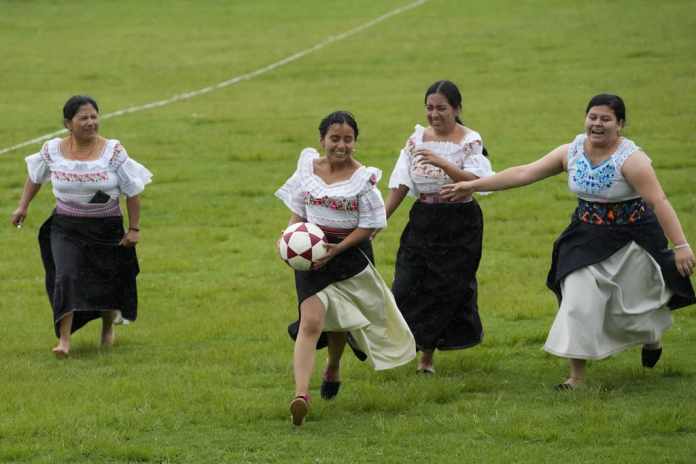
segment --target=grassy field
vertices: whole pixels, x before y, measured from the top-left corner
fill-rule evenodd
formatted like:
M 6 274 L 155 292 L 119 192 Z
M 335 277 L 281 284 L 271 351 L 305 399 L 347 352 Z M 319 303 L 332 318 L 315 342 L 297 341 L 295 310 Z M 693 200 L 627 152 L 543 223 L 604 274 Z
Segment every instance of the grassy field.
M 575 202 L 561 176 L 530 187 L 480 198 L 486 222 L 484 257 L 479 275 L 481 312 L 486 331 L 485 343 L 473 349 L 437 355 L 438 376 L 416 377 L 414 364 L 379 374 L 346 355 L 341 395 L 331 404 L 318 399 L 319 374 L 315 377 L 313 410 L 304 428 L 294 430 L 286 407 L 292 396 L 291 344 L 284 330 L 297 311 L 291 271 L 277 260 L 272 244 L 290 214 L 272 194 L 293 171 L 300 149 L 317 145 L 319 119 L 337 108 L 353 110 L 360 124 L 359 160 L 384 170 L 383 191 L 399 150 L 415 123 L 424 123 L 422 96 L 429 83 L 445 77 L 459 83 L 464 97 L 463 119 L 482 134 L 496 170 L 535 158 L 581 132 L 586 101 L 596 93 L 611 91 L 626 98 L 629 124 L 626 133 L 647 151 L 692 243 L 696 240 L 696 101 L 696 6 L 692 0 L 583 2 L 555 0 L 431 0 L 266 74 L 189 100 L 103 121 L 101 134 L 121 140 L 131 155 L 154 171 L 154 181 L 143 196 L 139 321 L 118 332 L 117 346 L 110 352 L 98 349 L 99 326 L 92 324 L 74 335 L 71 359 L 60 363 L 49 354 L 54 340 L 36 238 L 38 228 L 52 208 L 53 198 L 47 186 L 34 201 L 22 231 L 8 226 L 26 175 L 23 157 L 38 150 L 39 144 L 0 155 L 0 248 L 0 462 L 73 463 L 266 463 L 541 462 L 692 463 L 696 455 L 696 308 L 674 312 L 675 325 L 666 337 L 664 357 L 653 371 L 641 369 L 638 348 L 589 366 L 589 388 L 565 395 L 551 389 L 566 373 L 565 363 L 540 350 L 557 308 L 554 296 L 544 286 L 553 240 L 565 226 Z M 72 93 L 92 94 L 107 113 L 208 86 L 268 65 L 407 4 L 409 0 L 353 0 L 349 2 L 178 0 L 169 2 L 0 0 L 0 150 L 61 128 L 61 106 Z M 410 205 L 404 204 L 375 242 L 379 270 L 390 283 L 398 241 Z

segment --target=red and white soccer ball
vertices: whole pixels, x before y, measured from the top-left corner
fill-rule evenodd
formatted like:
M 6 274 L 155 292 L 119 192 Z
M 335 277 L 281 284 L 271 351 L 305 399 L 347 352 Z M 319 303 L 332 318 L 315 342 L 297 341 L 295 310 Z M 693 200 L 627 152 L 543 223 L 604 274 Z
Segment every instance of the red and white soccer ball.
M 283 233 L 278 245 L 281 258 L 291 267 L 296 270 L 302 271 L 306 271 L 311 269 L 313 263 L 327 254 L 324 244 L 327 243 L 324 232 L 317 226 L 310 223 L 301 222 L 289 225 Z

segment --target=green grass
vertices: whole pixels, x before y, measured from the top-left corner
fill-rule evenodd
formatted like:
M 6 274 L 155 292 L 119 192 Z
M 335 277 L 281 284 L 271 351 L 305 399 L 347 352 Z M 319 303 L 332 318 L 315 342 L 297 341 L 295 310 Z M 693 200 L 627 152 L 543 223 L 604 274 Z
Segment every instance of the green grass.
M 346 355 L 342 392 L 334 403 L 319 401 L 317 374 L 311 416 L 301 431 L 290 427 L 287 406 L 293 392 L 290 343 L 284 328 L 297 311 L 291 272 L 276 259 L 272 243 L 290 214 L 272 194 L 292 172 L 301 148 L 317 144 L 319 119 L 337 107 L 352 110 L 360 122 L 359 159 L 384 170 L 383 191 L 399 149 L 415 123 L 423 123 L 422 94 L 432 81 L 448 77 L 459 84 L 464 97 L 464 121 L 482 134 L 496 170 L 535 158 L 581 132 L 585 103 L 594 94 L 610 90 L 628 102 L 628 135 L 647 151 L 692 243 L 696 238 L 696 161 L 696 106 L 696 11 L 692 1 L 493 1 L 433 0 L 267 74 L 188 101 L 103 121 L 102 134 L 121 139 L 131 155 L 156 173 L 143 198 L 139 321 L 118 333 L 117 346 L 111 352 L 98 349 L 98 325 L 89 325 L 75 335 L 72 357 L 64 363 L 51 358 L 52 326 L 35 235 L 54 203 L 48 187 L 34 200 L 24 229 L 0 228 L 0 335 L 0 462 L 332 463 L 337 462 L 607 462 L 688 463 L 696 454 L 696 313 L 693 308 L 674 313 L 675 326 L 666 336 L 664 358 L 652 372 L 640 368 L 638 348 L 590 365 L 588 389 L 561 395 L 549 389 L 565 375 L 565 363 L 540 351 L 557 306 L 544 284 L 553 240 L 564 227 L 575 202 L 561 176 L 530 187 L 480 198 L 486 221 L 484 257 L 479 274 L 481 312 L 486 331 L 485 343 L 471 350 L 438 354 L 436 378 L 417 377 L 413 365 L 378 374 Z M 75 92 L 95 95 L 105 113 L 191 91 L 263 67 L 405 4 L 407 0 L 284 3 L 271 1 L 71 2 L 0 0 L 0 76 L 0 149 L 60 128 L 62 103 Z M 39 146 L 0 155 L 0 217 L 8 218 L 19 197 L 26 172 L 22 158 Z M 398 238 L 408 215 L 405 203 L 375 243 L 378 266 L 386 280 L 391 282 Z

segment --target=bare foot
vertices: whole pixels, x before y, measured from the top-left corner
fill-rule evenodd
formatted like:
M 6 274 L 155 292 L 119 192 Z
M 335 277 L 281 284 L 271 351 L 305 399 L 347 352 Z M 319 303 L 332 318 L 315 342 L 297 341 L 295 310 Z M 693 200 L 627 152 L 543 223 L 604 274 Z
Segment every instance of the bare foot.
M 57 359 L 64 359 L 68 357 L 69 355 L 69 347 L 60 343 L 57 346 L 52 349 L 53 354 L 55 355 Z
M 418 364 L 417 371 L 419 373 L 430 374 L 434 374 L 435 370 L 433 364 L 433 351 L 424 351 L 421 356 Z

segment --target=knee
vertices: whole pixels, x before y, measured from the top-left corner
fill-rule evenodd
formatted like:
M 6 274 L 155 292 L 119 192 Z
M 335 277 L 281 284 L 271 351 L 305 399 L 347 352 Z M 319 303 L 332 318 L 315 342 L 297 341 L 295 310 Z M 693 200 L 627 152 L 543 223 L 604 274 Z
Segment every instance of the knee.
M 322 330 L 322 322 L 319 317 L 315 317 L 308 315 L 303 315 L 300 322 L 300 332 L 305 336 L 317 337 L 321 334 Z

